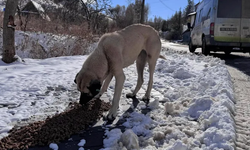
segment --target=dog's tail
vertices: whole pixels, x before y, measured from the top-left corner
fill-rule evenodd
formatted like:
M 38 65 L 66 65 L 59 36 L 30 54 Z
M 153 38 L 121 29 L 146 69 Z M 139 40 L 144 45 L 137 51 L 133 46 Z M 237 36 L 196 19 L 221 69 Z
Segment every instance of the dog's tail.
M 159 58 L 166 60 L 166 58 L 164 56 L 160 55 L 159 54 Z

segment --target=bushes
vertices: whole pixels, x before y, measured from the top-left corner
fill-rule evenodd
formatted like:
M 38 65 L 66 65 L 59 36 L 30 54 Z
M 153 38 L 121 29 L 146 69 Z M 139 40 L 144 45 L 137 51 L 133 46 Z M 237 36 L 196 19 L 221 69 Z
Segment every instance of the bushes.
M 182 39 L 182 36 L 180 32 L 176 31 L 169 31 L 171 32 L 167 32 L 164 36 L 163 38 L 167 40 L 178 40 Z
M 62 20 L 58 19 L 51 19 L 51 21 L 44 20 L 38 16 L 32 15 L 27 16 L 21 16 L 22 24 L 18 16 L 15 17 L 15 23 L 17 24 L 16 28 L 15 37 L 16 54 L 23 58 L 45 59 L 46 58 L 63 56 L 82 55 L 88 54 L 94 49 L 88 49 L 92 44 L 96 42 L 96 36 L 93 35 L 91 30 L 88 29 L 88 24 L 85 20 L 81 23 L 66 23 Z M 2 47 L 2 38 L 0 34 L 0 51 Z M 2 15 L 4 13 L 0 13 L 0 20 Z M 55 16 L 50 18 L 56 18 Z

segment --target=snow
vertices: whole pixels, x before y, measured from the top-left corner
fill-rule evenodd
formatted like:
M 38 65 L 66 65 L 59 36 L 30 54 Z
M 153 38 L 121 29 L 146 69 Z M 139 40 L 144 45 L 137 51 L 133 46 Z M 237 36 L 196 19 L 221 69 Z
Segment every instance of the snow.
M 234 103 L 235 103 L 233 87 L 230 76 L 224 62 L 220 59 L 209 56 L 199 55 L 171 50 L 164 47 L 164 40 L 163 43 L 163 50 L 161 54 L 168 60 L 158 59 L 154 76 L 154 82 L 149 105 L 147 107 L 144 102 L 140 101 L 137 107 L 132 107 L 133 111 L 130 113 L 120 109 L 118 113 L 119 118 L 127 120 L 122 124 L 125 128 L 124 132 L 117 128 L 109 128 L 113 126 L 105 126 L 106 130 L 103 142 L 104 150 L 120 149 L 165 150 L 199 150 L 222 149 L 230 150 L 234 148 L 234 142 L 236 141 L 235 126 L 233 116 L 235 112 Z M 0 60 L 0 138 L 7 136 L 9 131 L 20 121 L 32 119 L 42 120 L 48 116 L 63 112 L 70 102 L 74 101 L 78 101 L 79 97 L 74 80 L 75 76 L 88 56 L 68 56 L 44 59 L 33 59 L 29 58 L 29 46 L 28 51 L 18 51 L 18 55 L 25 59 L 10 64 L 6 64 Z M 129 92 L 135 88 L 137 76 L 135 63 L 131 66 L 124 69 L 126 80 L 124 84 L 121 101 L 132 106 L 132 99 L 125 99 L 125 94 Z M 140 99 L 145 92 L 149 75 L 146 66 L 144 78 L 145 82 L 139 92 L 137 97 Z M 110 86 L 104 95 L 112 100 L 114 89 L 114 80 L 112 80 Z M 45 49 L 53 45 L 49 45 L 45 38 L 39 38 L 39 35 L 31 35 L 27 33 L 29 37 L 34 37 L 38 38 Z M 83 140 L 79 143 L 80 149 L 84 149 L 84 145 L 87 141 Z M 22 38 L 19 37 L 16 43 L 17 47 Z M 146 109 L 150 109 L 147 113 L 142 113 Z M 50 147 L 57 148 L 56 145 L 51 144 Z M 64 37 L 57 36 L 60 41 Z M 120 104 L 121 109 L 124 106 Z
M 45 12 L 42 6 L 36 2 L 32 0 L 31 1 L 33 4 L 38 10 L 39 11 L 41 12 L 39 13 L 44 13 Z
M 129 129 L 127 130 L 122 134 L 120 140 L 122 144 L 123 142 L 123 146 L 127 148 L 128 149 L 139 149 L 138 137 L 137 136 L 133 131 L 134 130 Z
M 79 142 L 81 143 L 78 143 L 78 146 L 83 147 L 85 145 L 86 141 L 87 140 L 83 139 Z
M 106 139 L 104 139 L 104 147 L 108 148 L 111 147 L 118 147 L 118 141 L 121 137 L 122 133 L 120 129 L 114 129 L 110 131 L 106 131 L 105 135 L 106 137 Z
M 52 143 L 49 145 L 49 149 L 50 148 L 54 150 L 58 150 L 58 145 L 54 143 Z

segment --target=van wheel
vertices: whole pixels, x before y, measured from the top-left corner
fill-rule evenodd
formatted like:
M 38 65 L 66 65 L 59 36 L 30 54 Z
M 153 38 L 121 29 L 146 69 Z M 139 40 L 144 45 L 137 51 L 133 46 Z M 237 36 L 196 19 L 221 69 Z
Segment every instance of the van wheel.
M 203 36 L 202 43 L 202 54 L 207 55 L 210 53 L 210 49 L 209 48 L 206 44 L 206 41 L 204 37 Z
M 194 53 L 196 48 L 192 43 L 192 40 L 190 40 L 189 45 L 189 51 L 192 53 Z

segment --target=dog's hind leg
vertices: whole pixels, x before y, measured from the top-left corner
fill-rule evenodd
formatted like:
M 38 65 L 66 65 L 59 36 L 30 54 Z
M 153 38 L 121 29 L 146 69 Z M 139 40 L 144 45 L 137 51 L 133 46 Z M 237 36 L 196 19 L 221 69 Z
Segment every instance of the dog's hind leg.
M 105 80 L 103 85 L 100 91 L 95 97 L 96 98 L 100 98 L 102 95 L 107 89 L 111 80 L 112 80 L 113 76 L 111 73 L 109 73 Z
M 135 90 L 134 89 L 133 93 L 130 93 L 126 94 L 127 99 L 128 98 L 132 98 L 135 97 L 137 93 L 140 89 L 144 81 L 143 76 L 143 74 L 145 66 L 147 59 L 147 54 L 145 50 L 142 50 L 138 57 L 136 61 L 136 64 L 138 76 L 137 84 Z

